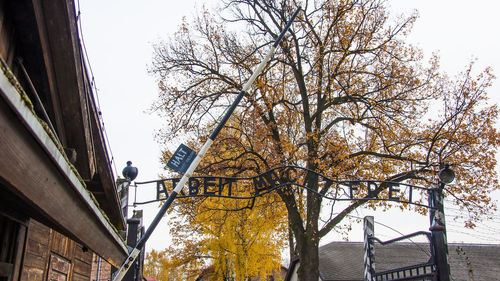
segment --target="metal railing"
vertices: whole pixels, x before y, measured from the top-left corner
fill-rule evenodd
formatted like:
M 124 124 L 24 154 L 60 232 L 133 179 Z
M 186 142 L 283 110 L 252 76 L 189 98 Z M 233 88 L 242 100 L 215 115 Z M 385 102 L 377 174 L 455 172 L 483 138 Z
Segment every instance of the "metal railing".
M 373 281 L 391 281 L 414 280 L 437 280 L 437 269 L 435 261 L 435 256 L 434 249 L 432 246 L 431 233 L 422 231 L 420 231 L 386 241 L 382 241 L 375 237 L 369 237 L 368 240 L 370 244 L 370 249 L 373 249 L 373 243 L 377 242 L 382 245 L 386 245 L 421 235 L 425 235 L 429 242 L 431 257 L 427 262 L 388 270 L 379 272 L 372 269 L 373 275 Z

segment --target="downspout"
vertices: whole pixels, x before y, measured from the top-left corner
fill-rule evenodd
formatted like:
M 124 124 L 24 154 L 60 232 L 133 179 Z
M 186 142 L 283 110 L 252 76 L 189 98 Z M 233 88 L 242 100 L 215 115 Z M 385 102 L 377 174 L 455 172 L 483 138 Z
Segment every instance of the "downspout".
M 96 281 L 99 281 L 100 279 L 100 272 L 101 262 L 101 258 L 102 257 L 98 256 L 98 261 L 97 272 Z

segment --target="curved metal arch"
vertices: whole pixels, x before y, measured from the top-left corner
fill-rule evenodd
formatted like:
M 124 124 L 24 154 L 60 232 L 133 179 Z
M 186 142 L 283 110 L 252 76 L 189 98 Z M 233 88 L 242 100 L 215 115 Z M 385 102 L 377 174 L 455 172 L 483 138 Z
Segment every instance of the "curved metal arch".
M 412 195 L 415 190 L 419 190 L 426 193 L 432 192 L 433 189 L 401 182 L 391 181 L 365 180 L 336 180 L 328 177 L 320 173 L 307 168 L 291 165 L 287 165 L 273 168 L 255 176 L 247 177 L 192 176 L 188 183 L 188 193 L 181 192 L 177 198 L 202 197 L 212 197 L 242 200 L 252 200 L 251 206 L 256 198 L 272 192 L 278 189 L 288 187 L 296 187 L 303 188 L 326 199 L 334 201 L 389 201 L 410 204 L 431 209 L 434 207 L 413 201 Z M 135 182 L 135 186 L 155 183 L 157 186 L 157 199 L 140 202 L 135 201 L 133 205 L 141 205 L 165 200 L 168 195 L 169 186 L 171 191 L 180 178 L 167 178 L 142 182 Z M 244 190 L 250 195 L 239 195 L 233 191 L 236 189 L 238 182 L 246 182 L 246 186 L 253 186 L 253 190 Z M 311 188 L 306 184 L 311 177 L 318 177 L 323 186 L 320 191 Z M 403 196 L 399 197 L 393 195 L 401 190 L 393 187 L 403 187 L 408 191 L 407 198 Z M 297 172 L 300 171 L 304 173 L 301 177 L 303 181 L 298 181 L 298 178 L 291 178 L 290 172 Z M 333 197 L 327 194 L 331 187 L 335 187 L 335 194 Z M 380 192 L 388 190 L 388 195 L 385 197 L 380 196 Z M 191 183 L 197 183 L 193 189 Z M 164 199 L 160 196 L 165 195 Z M 167 186 L 170 181 L 171 185 Z

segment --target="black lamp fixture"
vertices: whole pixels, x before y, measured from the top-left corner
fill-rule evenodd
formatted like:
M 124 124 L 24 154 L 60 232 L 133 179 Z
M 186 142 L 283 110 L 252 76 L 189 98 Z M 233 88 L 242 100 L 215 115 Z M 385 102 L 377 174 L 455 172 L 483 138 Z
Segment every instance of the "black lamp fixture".
M 134 180 L 137 176 L 138 175 L 138 171 L 137 167 L 133 167 L 131 161 L 127 161 L 127 166 L 122 170 L 122 174 L 126 179 L 130 181 Z
M 443 167 L 438 173 L 439 181 L 444 184 L 448 184 L 452 182 L 455 178 L 455 174 L 453 170 L 450 169 L 450 165 L 449 163 L 445 163 L 444 162 Z

